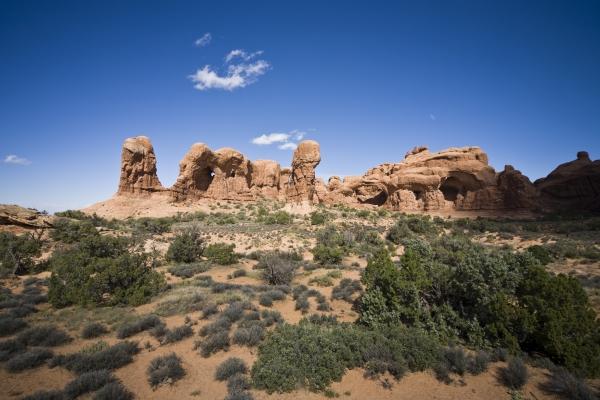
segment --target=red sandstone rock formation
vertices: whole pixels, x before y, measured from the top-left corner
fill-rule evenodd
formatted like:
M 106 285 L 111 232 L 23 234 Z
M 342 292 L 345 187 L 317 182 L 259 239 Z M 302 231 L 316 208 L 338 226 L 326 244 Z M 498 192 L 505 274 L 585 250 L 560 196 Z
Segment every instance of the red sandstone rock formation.
M 149 139 L 145 135 L 126 139 L 123 145 L 121 160 L 121 171 L 118 192 L 118 194 L 146 194 L 164 190 L 157 176 L 156 159 L 153 147 Z
M 320 153 L 320 145 L 315 141 L 307 140 L 300 143 L 294 152 L 292 164 L 291 177 L 287 193 L 287 197 L 293 201 L 308 201 L 312 203 L 315 191 L 315 168 L 321 162 Z
M 223 200 L 252 200 L 263 198 L 294 202 L 324 203 L 365 204 L 405 211 L 452 210 L 478 211 L 523 210 L 534 211 L 540 209 L 551 211 L 570 209 L 581 210 L 600 210 L 600 160 L 592 162 L 586 152 L 579 152 L 577 160 L 561 165 L 547 177 L 532 184 L 529 179 L 511 166 L 498 173 L 489 165 L 487 155 L 478 147 L 452 148 L 433 153 L 423 146 L 412 148 L 401 162 L 383 164 L 371 169 L 361 176 L 331 177 L 327 184 L 315 177 L 315 169 L 321 160 L 319 143 L 309 140 L 300 143 L 294 153 L 291 168 L 282 168 L 274 161 L 267 160 L 249 161 L 238 151 L 227 147 L 214 152 L 202 143 L 194 144 L 180 163 L 180 171 L 176 183 L 169 189 L 163 189 L 156 175 L 156 160 L 152 146 L 148 138 L 141 136 L 125 140 L 123 147 L 120 184 L 118 194 L 140 195 L 160 191 L 169 192 L 174 201 L 191 201 L 203 198 Z
M 592 161 L 587 152 L 581 151 L 577 153 L 577 159 L 560 165 L 546 177 L 536 180 L 534 184 L 540 193 L 540 202 L 544 210 L 549 211 L 600 211 L 600 160 Z

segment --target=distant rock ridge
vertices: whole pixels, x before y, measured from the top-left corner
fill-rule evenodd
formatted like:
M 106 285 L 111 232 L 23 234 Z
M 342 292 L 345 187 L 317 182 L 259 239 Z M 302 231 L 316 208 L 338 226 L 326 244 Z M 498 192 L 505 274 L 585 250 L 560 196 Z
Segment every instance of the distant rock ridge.
M 404 159 L 397 163 L 385 163 L 368 170 L 363 176 L 331 177 L 327 184 L 316 178 L 315 170 L 321 161 L 320 146 L 316 141 L 308 140 L 299 143 L 294 153 L 291 168 L 281 168 L 277 162 L 269 160 L 250 161 L 241 153 L 231 148 L 224 148 L 214 151 L 202 143 L 193 144 L 180 162 L 178 178 L 172 188 L 164 188 L 158 180 L 154 150 L 149 139 L 143 136 L 126 139 L 123 145 L 121 161 L 121 174 L 117 196 L 150 196 L 155 192 L 167 193 L 175 203 L 204 199 L 250 201 L 263 198 L 293 203 L 365 205 L 378 206 L 401 211 L 435 211 L 440 210 L 481 211 L 523 210 L 544 212 L 578 210 L 600 211 L 600 161 L 591 161 L 587 152 L 578 152 L 576 160 L 559 166 L 545 178 L 533 182 L 509 164 L 499 174 L 489 165 L 487 154 L 478 147 L 451 148 L 437 152 L 430 152 L 426 146 L 419 146 L 406 153 Z

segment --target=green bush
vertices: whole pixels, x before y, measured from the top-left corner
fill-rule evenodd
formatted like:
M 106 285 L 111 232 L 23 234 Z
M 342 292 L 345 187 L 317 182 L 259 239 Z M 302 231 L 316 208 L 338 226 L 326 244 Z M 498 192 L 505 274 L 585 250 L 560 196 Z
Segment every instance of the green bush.
M 271 213 L 261 218 L 262 222 L 266 224 L 272 225 L 276 224 L 281 225 L 290 225 L 293 221 L 293 216 L 287 212 L 282 210 L 280 210 L 273 213 Z
M 123 304 L 138 305 L 147 301 L 165 287 L 164 277 L 159 273 L 153 270 L 150 258 L 144 254 L 129 253 L 125 244 L 122 240 L 101 236 L 81 240 L 74 248 L 60 252 L 55 252 L 50 259 L 52 274 L 49 280 L 49 286 L 48 299 L 53 306 L 60 308 L 73 304 L 84 305 L 110 305 Z
M 327 214 L 323 212 L 315 211 L 313 211 L 310 215 L 311 225 L 322 225 L 326 222 L 327 218 Z
M 332 265 L 339 264 L 342 260 L 343 254 L 343 250 L 339 247 L 329 247 L 325 245 L 321 244 L 317 244 L 311 251 L 313 253 L 314 261 L 322 265 Z
M 238 260 L 238 255 L 234 252 L 235 246 L 234 244 L 214 243 L 216 244 L 209 244 L 204 251 L 204 255 L 211 261 L 217 264 L 222 265 L 228 265 L 236 263 Z
M 205 272 L 209 270 L 211 266 L 209 262 L 200 261 L 189 264 L 179 264 L 168 268 L 168 272 L 178 277 L 183 278 L 190 278 L 195 275 L 201 273 Z
M 185 371 L 181 364 L 181 359 L 174 353 L 164 356 L 160 356 L 153 359 L 147 369 L 148 381 L 153 388 L 158 386 L 167 382 L 171 384 L 185 376 Z
M 5 232 L 0 232 L 0 277 L 10 274 L 20 275 L 29 272 L 35 265 L 34 259 L 41 255 L 42 244 L 41 240 L 36 239 L 31 235 L 25 235 L 17 236 L 11 233 Z
M 541 265 L 546 265 L 552 261 L 552 257 L 550 251 L 546 248 L 542 246 L 538 245 L 534 245 L 527 248 L 527 251 L 540 262 Z
M 188 229 L 175 236 L 168 249 L 166 255 L 166 259 L 180 263 L 191 263 L 199 260 L 204 251 L 204 242 L 199 231 L 192 229 Z
M 54 224 L 54 229 L 50 231 L 50 235 L 53 240 L 63 242 L 69 244 L 77 243 L 83 239 L 91 237 L 99 236 L 99 234 L 92 222 L 86 220 L 82 221 L 73 221 L 66 219 L 59 219 Z

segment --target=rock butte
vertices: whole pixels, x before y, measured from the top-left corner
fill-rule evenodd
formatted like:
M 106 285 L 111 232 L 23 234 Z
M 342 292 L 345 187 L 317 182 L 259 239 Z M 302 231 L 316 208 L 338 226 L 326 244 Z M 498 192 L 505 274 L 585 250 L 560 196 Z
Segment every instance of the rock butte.
M 158 180 L 154 150 L 149 139 L 143 135 L 125 140 L 122 152 L 119 188 L 116 196 L 145 197 L 160 192 L 169 196 L 174 203 L 205 199 L 249 201 L 265 198 L 293 203 L 364 205 L 378 206 L 401 211 L 430 211 L 445 210 L 468 211 L 528 211 L 541 212 L 564 211 L 600 211 L 600 160 L 591 161 L 587 152 L 578 152 L 576 160 L 560 165 L 546 177 L 533 182 L 509 164 L 499 174 L 488 163 L 488 156 L 478 147 L 451 148 L 438 152 L 431 152 L 425 147 L 416 147 L 407 153 L 401 162 L 381 164 L 369 170 L 363 176 L 331 177 L 326 183 L 316 177 L 315 170 L 321 160 L 319 143 L 311 140 L 300 142 L 294 153 L 291 168 L 282 168 L 275 161 L 267 160 L 250 161 L 235 149 L 225 148 L 214 151 L 202 143 L 195 143 L 179 163 L 179 177 L 171 188 L 164 188 Z

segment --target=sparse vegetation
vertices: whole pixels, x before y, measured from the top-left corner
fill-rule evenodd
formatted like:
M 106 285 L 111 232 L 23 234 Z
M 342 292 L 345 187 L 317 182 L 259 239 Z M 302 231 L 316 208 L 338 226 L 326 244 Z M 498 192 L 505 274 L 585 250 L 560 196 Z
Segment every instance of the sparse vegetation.
M 103 335 L 109 332 L 105 325 L 97 322 L 93 322 L 84 326 L 81 334 L 82 338 L 87 339 L 95 338 Z
M 164 324 L 157 315 L 147 315 L 126 323 L 120 326 L 117 330 L 117 337 L 121 339 L 129 337 L 141 332 L 155 327 Z
M 501 383 L 511 389 L 515 390 L 519 390 L 527 383 L 528 377 L 528 372 L 527 367 L 521 358 L 516 357 L 509 360 L 508 365 L 500 370 L 499 377 Z
M 226 360 L 219 365 L 216 370 L 215 375 L 215 379 L 219 381 L 224 381 L 237 374 L 245 374 L 248 369 L 245 362 L 239 358 L 235 357 L 231 357 Z
M 185 375 L 185 371 L 181 364 L 181 359 L 174 353 L 164 356 L 160 356 L 153 359 L 147 369 L 148 381 L 153 388 L 166 383 L 172 384 L 176 381 L 180 379 Z
M 221 265 L 228 265 L 236 263 L 238 260 L 238 256 L 234 250 L 236 245 L 230 244 L 216 243 L 214 244 L 209 244 L 204 251 L 204 256 L 214 263 Z

